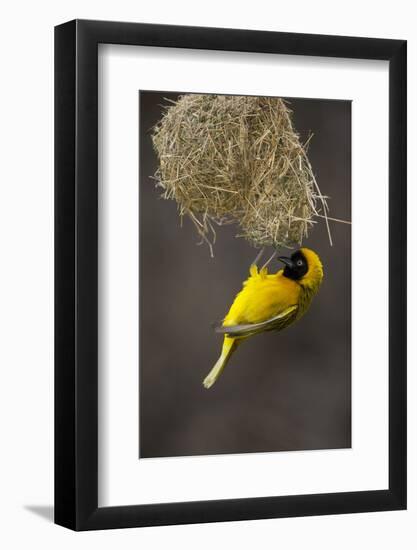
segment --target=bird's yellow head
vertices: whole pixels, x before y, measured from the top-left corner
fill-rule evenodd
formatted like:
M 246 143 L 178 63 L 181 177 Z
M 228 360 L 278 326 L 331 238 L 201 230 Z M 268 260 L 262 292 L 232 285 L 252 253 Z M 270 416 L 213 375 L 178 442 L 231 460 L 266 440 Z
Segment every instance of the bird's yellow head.
M 296 281 L 303 286 L 312 288 L 316 288 L 321 284 L 323 277 L 323 267 L 320 258 L 313 250 L 303 247 L 296 251 L 289 257 L 280 256 L 278 259 L 286 265 L 282 275 Z

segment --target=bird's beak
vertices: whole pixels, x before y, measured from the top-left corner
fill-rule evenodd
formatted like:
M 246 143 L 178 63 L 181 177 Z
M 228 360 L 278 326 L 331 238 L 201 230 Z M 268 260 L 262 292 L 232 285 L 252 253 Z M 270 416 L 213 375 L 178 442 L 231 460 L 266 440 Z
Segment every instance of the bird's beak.
M 286 257 L 282 256 L 277 258 L 280 261 L 290 268 L 293 268 L 294 266 L 293 262 L 292 262 L 291 258 Z

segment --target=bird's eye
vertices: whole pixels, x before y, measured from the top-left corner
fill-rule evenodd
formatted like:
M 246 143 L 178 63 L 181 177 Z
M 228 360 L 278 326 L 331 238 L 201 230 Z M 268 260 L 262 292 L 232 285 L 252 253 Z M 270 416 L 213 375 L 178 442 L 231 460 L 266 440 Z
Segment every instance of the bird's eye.
M 297 266 L 301 267 L 303 265 L 303 261 L 302 260 L 298 260 L 296 263 Z

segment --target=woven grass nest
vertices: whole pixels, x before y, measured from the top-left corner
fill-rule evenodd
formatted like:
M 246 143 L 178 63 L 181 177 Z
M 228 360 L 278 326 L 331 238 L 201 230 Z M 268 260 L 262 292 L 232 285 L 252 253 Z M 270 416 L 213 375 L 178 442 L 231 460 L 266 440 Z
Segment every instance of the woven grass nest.
M 212 252 L 216 237 L 215 226 L 227 223 L 236 223 L 238 237 L 243 237 L 254 246 L 292 247 L 301 244 L 318 217 L 327 217 L 326 198 L 321 195 L 306 153 L 307 144 L 303 145 L 293 126 L 289 107 L 281 98 L 185 94 L 167 106 L 160 121 L 153 129 L 152 140 L 159 159 L 159 166 L 155 177 L 164 199 L 174 199 L 177 203 L 180 216 L 189 215 L 201 238 L 208 243 Z

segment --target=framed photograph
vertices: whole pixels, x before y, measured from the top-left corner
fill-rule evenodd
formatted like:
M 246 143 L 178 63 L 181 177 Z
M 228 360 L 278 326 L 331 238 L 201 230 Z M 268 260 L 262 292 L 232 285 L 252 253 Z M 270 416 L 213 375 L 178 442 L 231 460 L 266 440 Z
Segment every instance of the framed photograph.
M 55 28 L 55 320 L 55 523 L 76 530 L 85 530 L 406 509 L 406 41 L 396 40 L 76 20 Z

